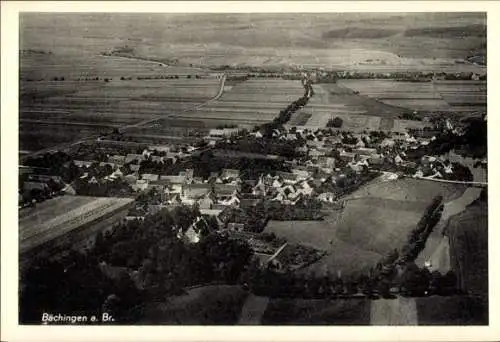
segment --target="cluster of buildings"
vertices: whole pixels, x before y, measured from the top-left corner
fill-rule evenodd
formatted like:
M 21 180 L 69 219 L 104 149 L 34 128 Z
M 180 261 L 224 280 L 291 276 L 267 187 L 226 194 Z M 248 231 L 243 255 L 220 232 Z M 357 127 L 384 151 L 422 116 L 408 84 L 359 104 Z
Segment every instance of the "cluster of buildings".
M 191 145 L 151 145 L 140 153 L 123 153 L 123 147 L 118 154 L 107 148 L 104 160 L 87 160 L 83 158 L 72 161 L 79 171 L 78 182 L 89 184 L 105 184 L 110 182 L 127 184 L 131 191 L 128 197 L 143 194 L 144 201 L 137 200 L 131 205 L 125 220 L 143 219 L 149 214 L 181 205 L 197 206 L 201 214 L 186 232 L 179 232 L 179 237 L 191 243 L 197 243 L 203 230 L 207 228 L 209 219 L 215 219 L 219 228 L 236 238 L 246 240 L 256 252 L 266 256 L 274 255 L 279 247 L 262 241 L 258 235 L 247 230 L 245 224 L 233 219 L 236 214 L 246 215 L 246 211 L 261 203 L 295 207 L 301 200 L 314 200 L 328 204 L 339 204 L 338 198 L 345 194 L 346 183 L 352 190 L 368 179 L 367 175 L 382 171 L 393 179 L 400 175 L 442 177 L 444 173 L 453 173 L 453 165 L 433 156 L 425 156 L 418 161 L 408 157 L 409 151 L 418 149 L 431 143 L 439 132 L 433 129 L 400 133 L 365 132 L 361 133 L 343 132 L 332 129 L 313 129 L 295 127 L 276 129 L 272 133 L 272 140 L 265 143 L 288 142 L 295 147 L 295 157 L 285 161 L 289 171 L 277 171 L 260 174 L 256 180 L 243 177 L 242 170 L 227 168 L 211 173 L 208 178 L 199 177 L 200 171 L 193 168 L 182 168 L 175 174 L 169 174 L 160 167 L 140 167 L 146 165 L 174 165 L 189 158 L 202 150 L 212 149 L 217 152 L 217 141 L 231 143 L 243 138 L 258 141 L 265 138 L 263 132 L 257 129 L 251 132 L 237 128 L 212 129 L 204 139 L 206 143 L 202 149 Z M 65 185 L 60 176 L 35 175 L 28 176 L 23 185 L 23 191 L 46 188 L 48 182 L 64 184 L 67 194 L 75 194 L 70 185 Z M 239 151 L 232 151 L 237 158 Z M 275 256 L 270 260 L 280 260 Z

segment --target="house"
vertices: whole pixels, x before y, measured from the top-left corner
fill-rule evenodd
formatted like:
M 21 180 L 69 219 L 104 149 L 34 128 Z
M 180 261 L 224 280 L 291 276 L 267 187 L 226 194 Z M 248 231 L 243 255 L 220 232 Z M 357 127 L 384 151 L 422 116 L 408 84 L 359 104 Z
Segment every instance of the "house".
M 296 147 L 295 151 L 299 153 L 304 153 L 304 154 L 308 152 L 308 150 L 309 150 L 307 146 L 299 146 L 301 147 Z
M 212 185 L 210 184 L 205 183 L 201 184 L 184 184 L 182 187 L 182 193 L 181 193 L 183 197 L 191 199 L 197 199 L 201 198 L 206 195 L 211 191 L 212 191 Z
M 258 183 L 252 188 L 252 194 L 258 196 L 265 196 L 267 193 L 267 187 L 264 182 L 262 175 L 259 179 Z
M 129 163 L 138 164 L 143 160 L 146 158 L 141 154 L 127 154 L 125 157 L 124 163 L 126 164 Z
M 245 225 L 243 223 L 239 223 L 231 222 L 227 224 L 227 229 L 231 231 L 236 231 L 240 232 L 244 231 Z
M 275 197 L 270 200 L 273 201 L 284 202 L 284 201 L 286 198 L 286 196 L 282 193 L 277 193 Z
M 357 173 L 359 173 L 363 171 L 363 165 L 362 165 L 357 162 L 350 162 L 348 166 L 354 171 Z
M 326 152 L 318 150 L 319 149 L 314 149 L 309 151 L 308 156 L 311 158 L 317 159 L 318 158 L 325 155 L 326 153 Z
M 53 181 L 57 183 L 63 183 L 63 181 L 61 177 L 60 176 L 52 175 L 31 174 L 30 174 L 28 177 L 29 180 L 32 181 L 46 182 Z
M 368 159 L 369 164 L 374 165 L 382 165 L 384 162 L 384 158 L 382 155 L 378 154 L 373 154 L 369 156 Z
M 298 179 L 298 174 L 286 172 L 278 171 L 277 170 L 276 175 L 282 179 L 283 179 L 283 182 L 287 184 L 291 184 L 295 183 Z
M 157 181 L 159 179 L 159 175 L 157 174 L 148 174 L 146 173 L 142 175 L 142 179 L 148 181 L 148 182 Z
M 162 156 L 151 156 L 151 161 L 157 163 L 163 163 L 164 161 L 164 157 Z
M 340 159 L 345 162 L 352 162 L 354 160 L 355 156 L 355 154 L 354 153 L 342 151 L 340 154 Z
M 187 180 L 192 180 L 194 176 L 194 169 L 186 169 L 185 172 L 185 176 Z M 179 172 L 179 175 L 183 174 L 181 173 L 183 172 Z
M 230 179 L 228 178 L 238 179 L 240 176 L 240 171 L 235 169 L 223 169 L 220 177 L 223 179 Z
M 301 193 L 301 194 L 309 196 L 310 195 L 314 192 L 314 185 L 309 181 L 301 181 L 301 182 L 297 184 L 296 189 L 297 187 L 297 192 Z
M 361 155 L 369 156 L 376 153 L 378 151 L 374 148 L 359 147 L 359 148 L 354 149 L 353 152 L 354 153 Z
M 256 198 L 252 197 L 253 198 L 245 197 L 244 198 L 240 198 L 240 208 L 242 208 L 242 209 L 254 207 L 262 201 L 260 198 Z
M 171 184 L 184 184 L 186 181 L 186 176 L 176 175 L 162 175 L 161 177 L 160 175 L 160 180 L 164 180 L 169 182 Z
M 128 184 L 132 184 L 136 183 L 136 182 L 138 178 L 138 177 L 132 174 L 130 174 L 123 177 L 123 178 Z
M 274 179 L 271 186 L 276 189 L 281 188 L 283 185 L 285 183 L 278 178 L 274 178 Z
M 395 156 L 394 159 L 394 163 L 399 164 L 403 163 L 404 160 L 402 158 L 399 154 Z
M 123 166 L 125 163 L 125 158 L 127 157 L 120 155 L 113 155 L 108 158 L 108 162 L 112 163 L 119 166 Z
M 322 156 L 318 158 L 318 165 L 322 166 L 320 167 L 330 168 L 334 168 L 335 166 L 335 158 L 331 157 Z
M 94 162 L 95 164 L 95 161 L 88 161 L 74 160 L 74 164 L 78 167 L 91 167 Z
M 108 162 L 100 162 L 99 165 L 100 167 L 109 166 L 113 169 L 115 169 L 115 167 L 117 167 L 114 163 Z
M 240 200 L 238 196 L 237 195 L 233 195 L 228 199 L 219 202 L 219 203 L 226 206 L 239 207 L 240 205 Z
M 158 180 L 149 181 L 148 188 L 151 189 L 155 189 L 161 192 L 163 192 L 168 188 L 170 184 L 168 180 L 156 179 Z
M 441 173 L 438 171 L 437 171 L 432 175 L 427 178 L 441 178 L 443 177 Z
M 365 144 L 362 139 L 358 139 L 357 143 L 354 145 L 358 148 L 364 148 L 365 146 Z
M 255 136 L 258 140 L 259 139 L 263 138 L 264 135 L 259 131 L 258 130 L 255 134 Z
M 38 190 L 43 191 L 48 191 L 49 189 L 48 185 L 44 182 L 27 181 L 23 183 L 23 190 L 26 191 Z
M 133 207 L 131 208 L 130 208 L 125 219 L 128 220 L 144 220 L 145 217 L 147 213 L 146 212 L 143 207 Z
M 210 129 L 208 135 L 211 137 L 229 137 L 233 136 L 238 135 L 241 130 L 241 128 L 224 128 L 222 129 Z
M 182 204 L 182 200 L 180 194 L 181 193 L 169 193 L 167 202 L 170 206 L 174 206 Z
M 385 148 L 390 148 L 395 146 L 395 141 L 392 139 L 386 138 L 380 143 L 380 147 Z
M 148 188 L 148 182 L 146 180 L 142 179 L 141 180 L 137 180 L 135 186 L 132 187 L 137 191 L 140 190 L 142 191 Z
M 179 232 L 177 236 L 182 239 L 188 243 L 193 244 L 195 244 L 199 242 L 201 237 L 201 234 L 204 229 L 208 229 L 208 225 L 206 221 L 203 217 L 198 217 L 192 225 L 187 229 L 185 233 Z
M 161 152 L 170 152 L 171 150 L 171 146 L 167 145 L 150 145 L 152 146 L 148 146 L 148 150 L 156 151 Z
M 413 176 L 414 177 L 419 178 L 424 176 L 424 175 L 423 171 L 419 168 Z
M 201 208 L 200 206 L 200 212 L 202 215 L 209 216 L 218 217 L 219 215 L 222 211 L 222 209 L 209 209 Z
M 278 189 L 278 192 L 283 194 L 284 196 L 288 197 L 289 194 L 294 194 L 298 191 L 297 190 L 294 186 L 289 184 L 290 185 L 285 185 L 282 187 Z
M 291 170 L 293 174 L 296 174 L 297 176 L 297 180 L 306 179 L 310 176 L 310 172 L 305 169 L 303 169 L 295 168 Z
M 164 190 L 164 192 L 172 195 L 173 194 L 182 194 L 182 190 L 183 186 L 182 184 L 169 184 L 169 186 L 166 186 Z
M 318 195 L 317 199 L 324 202 L 330 203 L 334 203 L 336 197 L 334 193 L 330 192 L 326 192 L 324 193 L 320 193 L 322 194 Z
M 427 165 L 431 164 L 437 161 L 437 158 L 432 156 L 423 156 L 421 159 L 422 164 Z
M 219 197 L 230 196 L 239 191 L 240 190 L 239 186 L 232 184 L 220 184 L 216 183 L 215 185 L 214 183 L 214 190 L 215 194 Z
M 118 179 L 123 177 L 123 173 L 118 167 L 110 176 L 111 179 Z
M 211 209 L 213 205 L 215 202 L 215 196 L 213 193 L 209 193 L 206 195 L 197 202 L 199 206 L 200 209 Z

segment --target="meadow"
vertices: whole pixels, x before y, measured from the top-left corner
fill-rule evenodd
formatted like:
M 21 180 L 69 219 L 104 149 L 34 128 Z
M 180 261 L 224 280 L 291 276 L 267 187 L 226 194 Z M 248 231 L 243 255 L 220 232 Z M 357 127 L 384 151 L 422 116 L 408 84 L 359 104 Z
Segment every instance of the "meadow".
M 406 241 L 408 233 L 413 229 L 422 216 L 425 209 L 435 196 L 443 195 L 445 203 L 461 195 L 464 191 L 464 187 L 447 184 L 431 184 L 413 179 L 404 179 L 385 182 L 376 179 L 346 197 L 346 207 L 342 210 L 332 210 L 324 221 L 270 221 L 265 231 L 274 233 L 285 238 L 292 243 L 299 243 L 327 251 L 327 255 L 315 263 L 298 272 L 305 273 L 313 272 L 317 275 L 336 274 L 340 271 L 344 274 L 357 274 L 361 272 L 366 272 L 394 248 L 401 248 Z

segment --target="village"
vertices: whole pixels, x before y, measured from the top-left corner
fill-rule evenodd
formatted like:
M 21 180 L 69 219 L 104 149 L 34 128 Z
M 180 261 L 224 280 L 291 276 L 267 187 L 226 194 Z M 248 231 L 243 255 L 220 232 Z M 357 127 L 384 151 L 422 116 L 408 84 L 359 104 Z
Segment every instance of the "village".
M 141 220 L 164 209 L 171 210 L 179 206 L 187 206 L 198 209 L 199 214 L 187 231 L 179 233 L 178 237 L 191 244 L 199 243 L 202 232 L 209 226 L 206 220 L 215 220 L 218 231 L 248 243 L 264 267 L 285 258 L 287 262 L 279 262 L 279 269 L 297 269 L 322 258 L 323 252 L 302 246 L 289 246 L 285 240 L 265 232 L 268 220 L 320 220 L 332 210 L 343 210 L 343 198 L 369 181 L 378 177 L 381 181 L 390 181 L 403 177 L 471 181 L 470 170 L 436 155 L 426 154 L 426 148 L 440 136 L 447 134 L 462 135 L 461 127 L 455 123 L 456 127 L 448 120 L 422 129 L 402 133 L 377 131 L 357 133 L 342 131 L 340 126 L 314 130 L 300 127 L 283 127 L 266 133 L 257 127 L 252 132 L 238 128 L 213 129 L 196 144 L 110 145 L 98 140 L 90 146 L 84 146 L 65 158 L 59 175 L 38 175 L 35 167 L 22 167 L 19 200 L 20 208 L 30 206 L 58 194 L 136 198 L 134 203 L 123 220 Z M 284 158 L 277 154 L 263 154 L 262 147 L 274 146 L 288 146 L 287 154 L 293 158 Z M 242 167 L 241 160 L 245 158 L 247 167 Z M 201 161 L 208 158 L 209 167 Z

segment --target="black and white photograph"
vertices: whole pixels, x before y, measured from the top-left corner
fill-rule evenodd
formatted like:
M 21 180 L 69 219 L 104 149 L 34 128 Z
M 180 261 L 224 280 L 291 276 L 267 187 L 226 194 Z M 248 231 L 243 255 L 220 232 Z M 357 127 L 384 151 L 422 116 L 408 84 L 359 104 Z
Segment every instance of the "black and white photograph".
M 487 11 L 447 12 L 273 12 L 265 13 L 119 12 L 97 11 L 88 12 L 18 12 L 18 144 L 17 227 L 8 227 L 18 233 L 18 314 L 19 325 L 296 326 L 486 326 L 490 325 L 488 252 Z

